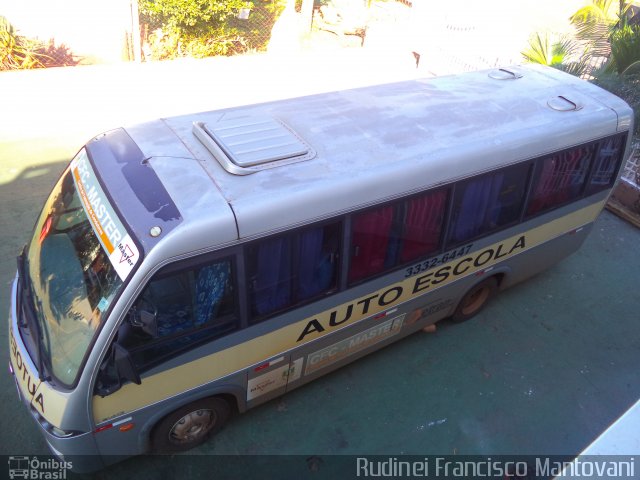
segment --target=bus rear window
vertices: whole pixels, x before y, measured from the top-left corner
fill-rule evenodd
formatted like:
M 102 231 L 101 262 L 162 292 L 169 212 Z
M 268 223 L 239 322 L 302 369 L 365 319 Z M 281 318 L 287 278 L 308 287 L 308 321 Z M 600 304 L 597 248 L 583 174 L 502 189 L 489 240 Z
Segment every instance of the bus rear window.
M 593 171 L 588 185 L 585 194 L 589 195 L 608 188 L 612 185 L 616 178 L 624 151 L 626 134 L 622 134 L 608 138 L 600 142 L 596 156 Z

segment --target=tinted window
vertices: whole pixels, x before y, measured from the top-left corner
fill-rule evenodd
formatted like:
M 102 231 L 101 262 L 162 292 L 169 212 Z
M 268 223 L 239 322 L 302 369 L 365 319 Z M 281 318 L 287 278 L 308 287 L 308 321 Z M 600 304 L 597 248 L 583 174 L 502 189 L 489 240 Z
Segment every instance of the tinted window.
M 442 230 L 446 208 L 448 192 L 447 190 L 441 190 L 408 200 L 406 204 L 406 212 L 403 235 L 401 239 L 402 245 L 400 263 L 406 263 L 428 255 L 439 250 Z
M 599 143 L 595 157 L 593 172 L 588 185 L 586 193 L 591 194 L 609 188 L 616 179 L 617 173 L 624 150 L 626 134 L 622 134 L 604 140 Z
M 381 272 L 385 269 L 385 265 L 394 215 L 394 207 L 386 206 L 358 214 L 353 216 L 352 225 L 351 252 L 351 263 L 349 273 L 349 281 L 353 282 Z
M 428 255 L 440 249 L 441 234 L 447 202 L 448 190 L 439 190 L 354 215 L 352 221 L 351 254 L 349 277 L 350 282 L 359 281 L 394 267 Z
M 593 145 L 579 147 L 547 157 L 541 160 L 537 166 L 537 172 L 534 180 L 529 203 L 527 210 L 527 216 L 543 212 L 566 203 L 577 198 L 581 195 L 594 149 Z
M 128 348 L 136 364 L 140 367 L 156 363 L 206 339 L 211 339 L 236 329 L 238 324 L 238 320 L 231 259 L 227 259 L 192 269 L 166 275 L 159 275 L 149 283 L 136 302 L 129 315 L 130 322 L 139 320 L 141 315 L 150 314 L 155 316 L 157 324 L 157 336 L 146 333 L 140 327 L 131 327 L 127 323 L 121 331 L 120 343 Z
M 333 291 L 337 288 L 337 264 L 341 233 L 340 223 L 307 229 L 300 232 L 274 237 L 255 244 L 247 249 L 248 274 L 251 312 L 255 320 Z
M 467 241 L 519 220 L 530 169 L 530 164 L 521 164 L 496 172 L 462 182 L 456 186 L 456 191 L 453 207 L 449 239 L 451 243 L 456 244 Z

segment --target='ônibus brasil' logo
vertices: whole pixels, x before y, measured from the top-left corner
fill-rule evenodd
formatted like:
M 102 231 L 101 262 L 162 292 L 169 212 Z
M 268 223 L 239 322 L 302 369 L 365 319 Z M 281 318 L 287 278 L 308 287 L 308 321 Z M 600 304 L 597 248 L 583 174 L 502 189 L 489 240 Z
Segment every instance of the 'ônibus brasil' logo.
M 72 462 L 58 460 L 54 458 L 41 459 L 36 456 L 32 457 L 26 456 L 9 456 L 8 460 L 9 476 L 10 479 L 21 478 L 39 480 L 63 480 L 67 478 L 67 470 L 72 469 Z

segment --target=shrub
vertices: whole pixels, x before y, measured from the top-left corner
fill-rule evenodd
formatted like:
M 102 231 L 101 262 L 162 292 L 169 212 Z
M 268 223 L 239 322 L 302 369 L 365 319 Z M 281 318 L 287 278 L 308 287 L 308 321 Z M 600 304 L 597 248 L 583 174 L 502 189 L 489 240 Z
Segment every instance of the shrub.
M 635 115 L 635 136 L 640 138 L 640 74 L 635 74 L 619 75 L 615 73 L 609 74 L 601 74 L 593 82 L 618 96 L 623 99 L 634 109 Z
M 285 6 L 286 0 L 257 0 L 253 3 L 242 0 L 140 0 L 141 23 L 146 26 L 145 30 L 150 32 L 147 39 L 149 46 L 148 56 L 155 60 L 170 59 L 187 56 L 199 58 L 217 55 L 232 55 L 253 50 L 264 50 L 268 42 L 273 24 Z M 236 18 L 240 8 L 251 8 L 249 19 L 245 20 Z
M 8 70 L 42 68 L 49 67 L 77 65 L 78 61 L 68 47 L 61 45 L 56 46 L 52 39 L 48 44 L 46 44 L 38 40 L 28 38 L 18 34 L 18 32 L 12 24 L 4 17 L 0 15 L 0 70 Z

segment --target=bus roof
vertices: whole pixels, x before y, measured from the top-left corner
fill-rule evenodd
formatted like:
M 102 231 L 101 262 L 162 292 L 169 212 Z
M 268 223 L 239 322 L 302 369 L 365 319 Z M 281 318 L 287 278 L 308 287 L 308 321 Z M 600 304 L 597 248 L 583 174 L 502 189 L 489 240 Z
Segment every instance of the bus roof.
M 179 243 L 185 251 L 203 249 L 315 221 L 398 196 L 425 189 L 630 128 L 633 114 L 624 101 L 589 83 L 550 68 L 535 66 L 520 66 L 504 69 L 367 87 L 217 111 L 166 118 L 125 129 L 135 141 L 183 216 Z M 254 155 L 251 135 L 261 135 L 250 124 L 260 121 L 277 131 Z M 194 121 L 205 129 L 215 148 L 207 147 L 194 133 Z M 218 159 L 222 156 L 236 161 L 235 173 L 228 172 Z M 226 126 L 240 127 L 237 139 L 225 136 Z M 284 139 L 280 145 L 275 137 Z

